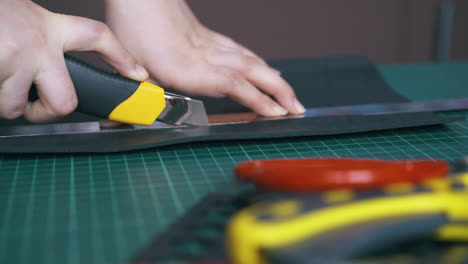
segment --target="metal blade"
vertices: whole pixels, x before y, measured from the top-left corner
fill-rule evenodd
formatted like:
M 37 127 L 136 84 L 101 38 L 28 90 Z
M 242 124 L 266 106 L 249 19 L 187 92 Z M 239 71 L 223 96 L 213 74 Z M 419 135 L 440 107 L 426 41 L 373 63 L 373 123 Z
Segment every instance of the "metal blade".
M 204 107 L 203 102 L 186 97 L 174 94 L 167 93 L 165 94 L 166 102 L 166 107 L 157 119 L 159 121 L 170 124 L 178 125 L 185 124 L 197 126 L 209 126 L 207 115 Z
M 0 126 L 0 138 L 17 137 L 52 135 L 77 134 L 106 133 L 120 131 L 129 131 L 150 129 L 149 130 L 172 128 L 177 126 L 155 121 L 151 126 L 146 126 L 122 124 L 122 125 L 114 127 L 101 127 L 99 121 L 92 121 L 90 122 L 64 123 L 38 124 L 14 126 Z
M 197 126 L 209 126 L 209 122 L 208 118 L 203 102 L 198 100 L 197 100 L 192 99 L 188 102 L 191 107 L 191 113 L 183 122 L 183 124 Z
M 356 115 L 370 115 L 381 114 L 402 113 L 419 112 L 440 111 L 457 110 L 468 109 L 468 97 L 463 99 L 437 100 L 433 101 L 411 102 L 403 103 L 375 104 L 370 104 L 346 106 L 315 108 L 308 109 L 305 114 L 309 117 L 320 116 Z
M 81 122 L 77 123 L 67 123 L 45 124 L 26 125 L 16 126 L 0 126 L 0 138 L 13 137 L 29 136 L 50 135 L 64 134 L 85 133 L 92 133 L 100 131 L 100 126 L 99 122 Z

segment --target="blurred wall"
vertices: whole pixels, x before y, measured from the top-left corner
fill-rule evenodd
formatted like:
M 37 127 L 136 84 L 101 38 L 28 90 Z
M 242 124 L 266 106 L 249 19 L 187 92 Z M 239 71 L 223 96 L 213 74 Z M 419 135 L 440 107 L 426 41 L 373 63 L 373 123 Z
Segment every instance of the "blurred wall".
M 454 40 L 454 58 L 461 59 L 468 59 L 468 1 L 464 0 L 457 0 L 457 7 L 455 19 Z
M 189 0 L 189 3 L 201 21 L 208 26 L 233 38 L 247 46 L 266 58 L 286 58 L 295 57 L 360 54 L 369 55 L 376 63 L 397 63 L 427 61 L 432 60 L 434 56 L 439 0 L 233 0 L 229 1 L 211 0 Z M 85 16 L 103 21 L 103 1 L 87 0 L 74 1 L 68 0 L 36 0 L 38 4 L 57 12 Z M 457 0 L 453 59 L 468 59 L 468 0 Z

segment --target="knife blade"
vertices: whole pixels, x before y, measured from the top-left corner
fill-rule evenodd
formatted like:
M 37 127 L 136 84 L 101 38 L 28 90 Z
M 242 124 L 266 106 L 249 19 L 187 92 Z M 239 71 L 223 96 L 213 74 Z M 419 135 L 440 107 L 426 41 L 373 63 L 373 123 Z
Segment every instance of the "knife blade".
M 107 72 L 97 68 L 69 55 L 65 55 L 65 61 L 77 94 L 78 100 L 78 105 L 76 111 L 96 117 L 112 120 L 128 124 L 150 126 L 155 120 L 174 125 L 180 125 L 182 124 L 200 126 L 207 126 L 208 122 L 207 115 L 204 107 L 203 102 L 179 95 L 165 92 L 163 88 L 148 82 L 138 82 L 113 73 Z M 29 100 L 33 101 L 39 98 L 35 85 L 32 85 L 29 96 Z

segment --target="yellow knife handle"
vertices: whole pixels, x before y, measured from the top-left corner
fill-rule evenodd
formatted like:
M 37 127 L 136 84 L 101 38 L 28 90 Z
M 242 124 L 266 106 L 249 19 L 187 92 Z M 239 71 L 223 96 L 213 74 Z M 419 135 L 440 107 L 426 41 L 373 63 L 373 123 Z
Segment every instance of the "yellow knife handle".
M 151 125 L 163 111 L 166 106 L 164 90 L 158 86 L 148 82 L 140 82 L 129 79 L 119 75 L 103 71 L 71 56 L 65 55 L 66 64 L 75 88 L 78 99 L 78 105 L 76 111 L 82 113 L 97 117 L 116 121 L 129 124 L 144 125 Z M 38 98 L 36 87 L 32 85 L 28 100 L 32 101 Z
M 148 82 L 141 82 L 133 93 L 114 108 L 108 116 L 108 119 L 124 123 L 139 125 L 151 125 L 158 117 L 162 112 L 166 106 L 166 103 L 164 95 L 164 90 L 158 86 Z

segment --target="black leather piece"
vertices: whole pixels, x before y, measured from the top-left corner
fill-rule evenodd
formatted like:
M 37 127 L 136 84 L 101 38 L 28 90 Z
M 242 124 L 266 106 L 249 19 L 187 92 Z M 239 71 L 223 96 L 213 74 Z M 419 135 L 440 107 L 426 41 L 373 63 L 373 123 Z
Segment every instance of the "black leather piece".
M 441 116 L 430 113 L 405 113 L 369 116 L 349 116 L 319 117 L 299 119 L 266 121 L 243 124 L 222 125 L 207 127 L 182 127 L 153 130 L 121 131 L 91 134 L 40 136 L 0 139 L 0 152 L 4 153 L 69 152 L 110 152 L 131 150 L 198 141 L 252 139 L 339 134 L 439 124 L 460 120 L 458 117 L 449 117 Z M 289 81 L 306 107 L 312 107 L 346 105 L 371 103 L 404 102 L 409 101 L 395 92 L 386 84 L 372 63 L 366 57 L 339 57 L 278 61 L 271 64 L 281 70 L 284 78 Z M 208 114 L 221 113 L 246 112 L 247 109 L 228 99 L 200 98 L 204 100 Z
M 316 107 L 377 103 L 404 102 L 410 101 L 408 99 L 398 94 L 385 83 L 377 69 L 367 57 L 326 57 L 320 58 L 288 60 L 278 61 L 269 64 L 278 69 L 282 72 L 282 77 L 286 79 L 295 90 L 298 97 L 307 108 Z M 224 101 L 215 98 L 199 97 L 204 103 L 208 113 L 212 114 L 249 111 L 248 109 L 231 100 Z

